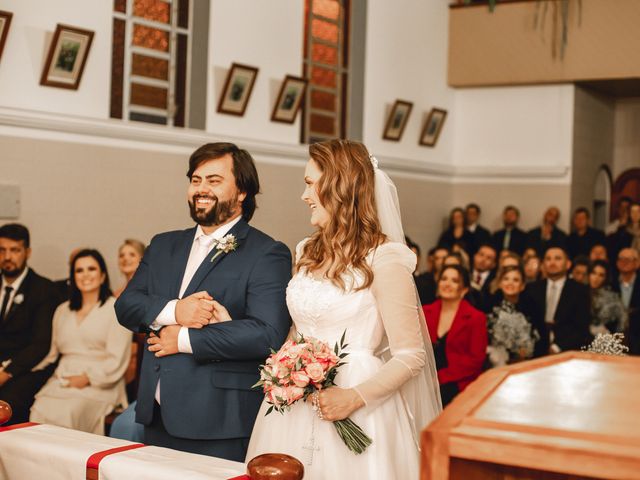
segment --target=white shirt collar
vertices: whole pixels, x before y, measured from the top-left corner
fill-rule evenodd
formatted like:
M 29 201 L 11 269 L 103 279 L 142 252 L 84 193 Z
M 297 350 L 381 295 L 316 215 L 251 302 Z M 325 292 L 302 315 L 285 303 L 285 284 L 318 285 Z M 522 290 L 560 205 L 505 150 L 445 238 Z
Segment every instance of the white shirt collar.
M 218 240 L 223 238 L 242 218 L 241 214 L 237 218 L 228 223 L 221 226 L 209 235 L 205 234 L 201 226 L 198 224 L 195 235 L 194 242 L 198 240 L 202 236 L 207 236 L 210 238 Z
M 2 285 L 1 287 L 3 293 L 6 286 L 10 286 L 13 288 L 12 295 L 14 295 L 20 287 L 26 276 L 28 273 L 30 267 L 26 266 L 22 273 L 21 273 L 13 283 L 9 284 L 6 280 L 4 276 L 2 276 Z
M 620 279 L 620 285 L 622 286 L 629 287 L 635 284 L 635 281 L 637 277 L 637 273 L 635 273 L 629 282 L 625 282 Z
M 547 288 L 551 288 L 551 284 L 555 284 L 561 291 L 566 283 L 567 277 L 566 275 L 561 278 L 557 280 L 553 281 L 555 280 L 548 279 Z

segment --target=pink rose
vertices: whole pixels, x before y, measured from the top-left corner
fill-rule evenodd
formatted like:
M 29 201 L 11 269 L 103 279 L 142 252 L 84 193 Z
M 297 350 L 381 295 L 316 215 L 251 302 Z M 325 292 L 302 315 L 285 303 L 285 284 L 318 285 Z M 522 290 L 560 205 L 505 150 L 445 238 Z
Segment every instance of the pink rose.
M 312 363 L 306 366 L 305 371 L 310 380 L 316 383 L 321 382 L 324 378 L 324 370 L 321 364 L 317 363 Z
M 293 403 L 303 397 L 304 393 L 304 389 L 299 387 L 294 386 L 290 386 L 285 389 L 286 390 L 287 404 L 291 405 Z
M 270 399 L 270 403 L 276 405 L 280 405 L 286 403 L 286 393 L 284 389 L 280 387 L 274 386 L 269 393 Z
M 303 387 L 303 388 L 307 386 L 309 382 L 309 377 L 303 372 L 305 371 L 296 371 L 291 374 L 291 378 L 294 383 L 297 387 Z

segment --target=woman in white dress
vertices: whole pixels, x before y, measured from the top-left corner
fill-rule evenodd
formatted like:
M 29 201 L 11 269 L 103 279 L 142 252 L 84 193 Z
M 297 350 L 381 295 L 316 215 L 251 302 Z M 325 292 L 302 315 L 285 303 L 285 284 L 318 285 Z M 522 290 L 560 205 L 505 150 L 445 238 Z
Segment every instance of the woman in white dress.
M 104 434 L 104 418 L 119 404 L 126 408 L 127 401 L 123 376 L 129 362 L 131 343 L 131 333 L 117 323 L 105 262 L 100 253 L 95 250 L 84 249 L 76 255 L 71 266 L 70 281 L 70 300 L 60 305 L 54 314 L 52 330 L 52 343 L 50 352 L 37 368 L 43 368 L 61 358 L 53 375 L 38 393 L 29 419 L 34 422 L 56 425 L 97 434 Z
M 263 453 L 277 452 L 292 455 L 305 463 L 305 479 L 365 478 L 370 479 L 410 479 L 419 477 L 419 433 L 441 410 L 433 353 L 412 276 L 416 262 L 415 254 L 405 246 L 395 188 L 362 144 L 341 139 L 310 145 L 310 158 L 305 171 L 305 189 L 301 199 L 311 208 L 311 222 L 317 231 L 296 247 L 296 272 L 287 288 L 287 302 L 294 324 L 292 331 L 317 338 L 333 346 L 345 331 L 348 355 L 336 378 L 336 386 L 323 391 L 319 395 L 319 413 L 314 410 L 311 402 L 299 402 L 283 415 L 275 413 L 265 416 L 268 405 L 265 401 L 256 420 L 246 460 Z M 343 443 L 331 422 L 349 417 L 374 441 L 363 454 L 355 455 Z

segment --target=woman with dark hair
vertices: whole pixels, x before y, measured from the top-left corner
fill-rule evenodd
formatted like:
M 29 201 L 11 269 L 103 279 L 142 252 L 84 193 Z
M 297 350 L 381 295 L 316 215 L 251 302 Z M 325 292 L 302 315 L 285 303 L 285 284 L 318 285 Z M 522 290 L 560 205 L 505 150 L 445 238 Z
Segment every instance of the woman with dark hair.
M 104 434 L 104 418 L 118 405 L 127 406 L 127 400 L 123 376 L 129 362 L 131 343 L 131 333 L 119 325 L 116 318 L 106 265 L 102 256 L 97 250 L 85 249 L 77 253 L 70 267 L 70 300 L 60 305 L 54 313 L 52 331 L 52 342 L 50 352 L 37 368 L 43 368 L 60 360 L 53 375 L 36 396 L 30 418 L 33 422 L 51 424 L 98 434 Z
M 327 388 L 303 402 L 294 403 L 284 415 L 264 415 L 270 405 L 264 401 L 252 433 L 247 458 L 271 451 L 286 453 L 305 460 L 305 479 L 364 478 L 404 479 L 419 477 L 419 431 L 441 411 L 434 360 L 412 274 L 416 264 L 416 255 L 405 245 L 395 187 L 361 143 L 343 140 L 333 140 L 309 146 L 310 159 L 306 166 L 302 199 L 309 207 L 314 233 L 296 247 L 296 271 L 287 288 L 287 302 L 294 324 L 294 331 L 334 345 L 344 333 L 348 344 L 346 364 L 339 368 L 334 387 Z M 340 440 L 331 422 L 350 418 L 374 440 L 362 454 L 354 455 Z
M 459 246 L 466 252 L 468 256 L 472 256 L 476 247 L 474 243 L 473 236 L 467 229 L 464 211 L 461 207 L 457 207 L 452 209 L 449 216 L 448 228 L 439 236 L 438 245 L 444 246 L 450 250 L 452 250 L 454 246 Z
M 443 406 L 451 402 L 456 395 L 465 389 L 467 385 L 477 378 L 482 371 L 486 356 L 487 340 L 486 316 L 463 298 L 470 289 L 469 272 L 459 265 L 448 265 L 443 267 L 438 280 L 438 288 L 439 300 L 423 307 L 430 338 L 432 339 Z
M 601 333 L 612 333 L 624 331 L 627 321 L 627 313 L 625 308 L 619 295 L 610 289 L 611 270 L 608 262 L 601 260 L 595 260 L 589 266 L 589 271 L 588 278 L 591 289 L 591 322 L 590 329 L 592 336 Z

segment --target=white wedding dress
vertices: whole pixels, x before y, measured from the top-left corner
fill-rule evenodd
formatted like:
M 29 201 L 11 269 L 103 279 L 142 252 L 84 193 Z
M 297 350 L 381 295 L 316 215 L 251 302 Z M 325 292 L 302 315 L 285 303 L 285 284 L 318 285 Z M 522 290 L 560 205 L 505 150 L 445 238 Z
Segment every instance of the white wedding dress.
M 343 388 L 356 388 L 367 404 L 349 417 L 374 441 L 363 454 L 356 455 L 345 446 L 331 422 L 320 420 L 312 409 L 311 402 L 298 402 L 282 415 L 276 412 L 264 416 L 270 404 L 263 402 L 254 427 L 247 454 L 247 460 L 264 453 L 287 453 L 304 463 L 305 479 L 404 479 L 418 479 L 420 462 L 418 445 L 409 404 L 402 395 L 402 386 L 421 372 L 427 355 L 424 346 L 412 274 L 417 258 L 404 244 L 387 242 L 368 255 L 374 274 L 374 282 L 370 288 L 356 291 L 352 288 L 343 291 L 328 280 L 315 278 L 304 272 L 295 273 L 287 288 L 287 303 L 297 332 L 320 339 L 333 347 L 345 331 L 348 355 L 336 378 L 336 384 Z M 441 410 L 439 405 L 427 406 L 427 418 L 431 419 Z M 386 363 L 379 355 L 379 350 L 388 344 L 391 356 Z M 296 250 L 299 258 L 302 242 Z M 355 285 L 363 280 L 356 276 Z

